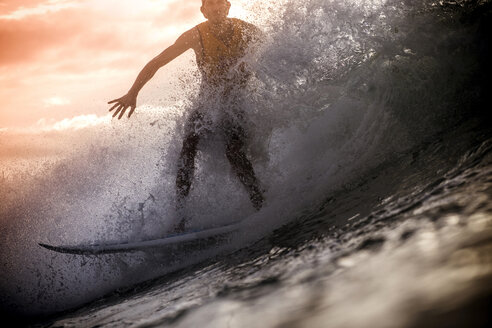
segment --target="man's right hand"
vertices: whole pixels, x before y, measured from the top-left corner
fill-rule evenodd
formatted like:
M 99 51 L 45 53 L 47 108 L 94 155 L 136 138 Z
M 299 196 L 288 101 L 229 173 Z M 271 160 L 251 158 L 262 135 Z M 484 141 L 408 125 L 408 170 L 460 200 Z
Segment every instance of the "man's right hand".
M 108 104 L 112 104 L 115 103 L 109 110 L 110 112 L 114 110 L 113 117 L 115 117 L 119 114 L 118 120 L 119 119 L 121 119 L 128 108 L 130 108 L 130 110 L 128 114 L 129 119 L 135 110 L 136 106 L 136 99 L 137 97 L 129 93 L 124 96 L 120 98 L 109 101 Z

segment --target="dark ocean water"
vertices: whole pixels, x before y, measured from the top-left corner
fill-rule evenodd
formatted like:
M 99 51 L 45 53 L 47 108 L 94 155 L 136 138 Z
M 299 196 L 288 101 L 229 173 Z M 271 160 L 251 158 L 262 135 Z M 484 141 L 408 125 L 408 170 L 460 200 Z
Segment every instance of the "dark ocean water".
M 483 327 L 491 323 L 492 277 L 492 127 L 490 117 L 490 23 L 490 1 L 305 1 L 265 2 L 269 17 L 252 17 L 270 36 L 257 57 L 248 58 L 256 73 L 246 105 L 249 110 L 250 152 L 259 177 L 266 189 L 267 205 L 256 214 L 226 162 L 220 137 L 213 136 L 202 143 L 197 162 L 196 179 L 187 205 L 194 229 L 246 219 L 246 227 L 227 240 L 216 240 L 152 252 L 98 256 L 78 256 L 52 253 L 37 246 L 38 241 L 54 244 L 143 239 L 161 236 L 173 225 L 174 166 L 181 141 L 183 121 L 189 105 L 141 110 L 137 119 L 124 124 L 104 122 L 78 130 L 0 131 L 3 199 L 0 208 L 0 287 L 2 312 L 23 324 L 40 327 L 363 327 L 373 323 L 380 327 Z M 6 151 L 9 140 L 23 140 L 26 152 L 17 157 Z

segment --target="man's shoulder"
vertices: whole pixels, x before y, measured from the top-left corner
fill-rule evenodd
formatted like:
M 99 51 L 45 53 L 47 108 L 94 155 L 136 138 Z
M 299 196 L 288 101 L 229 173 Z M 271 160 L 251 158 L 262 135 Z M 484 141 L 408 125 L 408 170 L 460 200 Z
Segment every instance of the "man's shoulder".
M 249 38 L 247 39 L 256 40 L 260 39 L 263 33 L 262 32 L 257 26 L 251 23 L 242 20 L 237 18 L 230 18 L 232 19 L 234 24 L 239 27 L 243 34 L 247 36 Z
M 181 36 L 176 40 L 175 44 L 179 44 L 181 45 L 190 47 L 195 49 L 199 44 L 199 37 L 197 29 L 194 27 L 190 29 L 181 34 Z
M 200 24 L 196 26 L 195 26 L 188 30 L 183 33 L 182 33 L 181 37 L 185 37 L 192 38 L 196 37 L 198 32 L 197 29 Z
M 204 26 L 207 26 L 209 24 L 208 20 L 205 21 L 196 25 L 193 29 L 200 28 Z
M 244 28 L 251 29 L 253 29 L 258 28 L 255 25 L 245 21 L 238 18 L 231 18 L 231 21 L 236 25 L 238 25 Z

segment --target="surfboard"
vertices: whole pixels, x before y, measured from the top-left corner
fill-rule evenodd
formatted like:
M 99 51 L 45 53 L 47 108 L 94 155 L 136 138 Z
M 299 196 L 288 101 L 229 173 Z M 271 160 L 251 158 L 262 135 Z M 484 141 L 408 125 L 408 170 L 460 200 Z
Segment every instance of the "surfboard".
M 150 240 L 130 242 L 120 243 L 77 245 L 66 245 L 54 246 L 42 243 L 39 243 L 40 246 L 52 251 L 69 254 L 86 255 L 93 255 L 119 253 L 141 251 L 152 249 L 159 249 L 178 244 L 229 234 L 239 229 L 242 222 L 236 223 L 219 227 L 181 233 L 169 235 L 163 238 Z

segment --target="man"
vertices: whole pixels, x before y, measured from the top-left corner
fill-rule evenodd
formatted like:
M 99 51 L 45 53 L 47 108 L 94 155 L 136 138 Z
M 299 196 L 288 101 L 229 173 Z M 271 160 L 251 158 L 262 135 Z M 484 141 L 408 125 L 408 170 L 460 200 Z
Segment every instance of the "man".
M 197 65 L 202 74 L 202 81 L 200 93 L 201 103 L 190 115 L 185 126 L 185 134 L 178 164 L 178 171 L 176 181 L 177 209 L 181 211 L 185 199 L 189 193 L 194 173 L 194 164 L 198 143 L 203 133 L 212 130 L 223 133 L 226 142 L 226 155 L 235 173 L 248 192 L 252 205 L 258 210 L 262 207 L 264 198 L 251 163 L 245 153 L 245 131 L 242 125 L 243 114 L 240 106 L 241 90 L 250 75 L 241 59 L 248 49 L 261 34 L 255 26 L 240 20 L 227 17 L 231 4 L 226 0 L 202 0 L 201 12 L 207 20 L 182 34 L 175 43 L 149 62 L 142 70 L 126 96 L 108 102 L 114 104 L 109 111 L 115 110 L 113 117 L 119 115 L 118 119 L 122 118 L 127 109 L 129 119 L 135 110 L 137 96 L 142 87 L 153 77 L 157 70 L 191 48 L 195 51 Z M 205 100 L 214 100 L 207 103 L 219 108 L 213 108 L 219 115 L 218 123 L 213 124 Z M 185 222 L 182 217 L 177 229 L 183 231 Z

